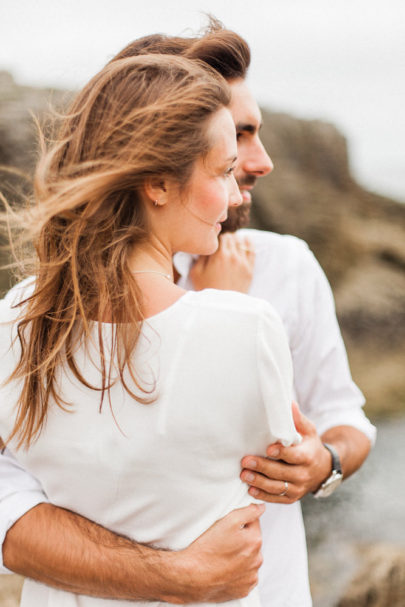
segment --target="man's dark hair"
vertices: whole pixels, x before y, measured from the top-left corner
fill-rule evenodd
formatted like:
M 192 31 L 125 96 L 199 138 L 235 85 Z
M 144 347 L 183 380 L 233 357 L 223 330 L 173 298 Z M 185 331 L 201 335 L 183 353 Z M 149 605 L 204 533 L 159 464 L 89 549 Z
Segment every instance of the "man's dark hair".
M 222 23 L 213 17 L 209 15 L 209 24 L 198 36 L 188 38 L 158 34 L 149 35 L 134 41 L 129 44 L 112 59 L 112 61 L 142 54 L 179 54 L 191 59 L 199 60 L 209 65 L 222 75 L 227 81 L 239 78 L 245 79 L 250 62 L 250 50 L 246 41 L 235 32 L 225 29 Z
M 149 35 L 138 39 L 130 43 L 110 61 L 113 61 L 143 54 L 162 54 L 181 55 L 207 64 L 213 68 L 228 81 L 246 78 L 251 59 L 249 44 L 238 34 L 225 28 L 223 24 L 213 16 L 208 15 L 208 24 L 196 37 L 182 37 L 159 34 Z M 228 218 L 222 225 L 222 233 L 235 231 L 240 228 L 245 227 L 249 224 L 250 203 L 244 203 L 238 207 L 230 208 L 228 212 Z

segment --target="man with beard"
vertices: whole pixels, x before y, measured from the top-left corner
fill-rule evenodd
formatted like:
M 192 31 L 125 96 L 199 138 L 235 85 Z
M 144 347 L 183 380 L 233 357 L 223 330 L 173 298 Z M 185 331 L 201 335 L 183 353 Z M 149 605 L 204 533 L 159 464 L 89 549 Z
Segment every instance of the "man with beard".
M 293 237 L 251 230 L 223 234 L 218 252 L 210 258 L 193 259 L 180 253 L 174 261 L 178 282 L 182 287 L 198 289 L 207 287 L 240 290 L 268 300 L 280 314 L 288 335 L 294 365 L 296 397 L 301 409 L 294 405 L 294 421 L 303 438 L 301 445 L 287 448 L 270 444 L 267 454 L 269 458 L 246 454 L 242 461 L 241 477 L 249 486 L 249 494 L 268 502 L 262 521 L 264 565 L 261 570 L 259 586 L 263 605 L 305 607 L 311 606 L 307 569 L 306 545 L 299 500 L 310 491 L 324 498 L 364 462 L 374 438 L 374 429 L 362 413 L 363 397 L 351 379 L 344 347 L 335 316 L 333 300 L 326 278 L 305 243 Z M 217 602 L 244 596 L 255 582 L 255 573 L 259 565 L 257 538 L 249 539 L 243 548 L 235 531 L 244 523 L 239 512 L 232 513 L 217 523 L 186 550 L 178 553 L 162 552 L 118 536 L 76 515 L 49 504 L 37 483 L 5 454 L 0 461 L 2 496 L 0 504 L 0 527 L 5 537 L 3 548 L 4 565 L 9 569 L 51 585 L 84 594 L 132 600 L 149 599 L 181 603 L 194 602 Z M 246 41 L 212 21 L 211 26 L 202 37 L 191 39 L 150 36 L 129 45 L 114 59 L 142 53 L 179 53 L 208 63 L 228 80 L 232 93 L 231 111 L 236 125 L 238 141 L 238 161 L 236 175 L 244 200 L 243 217 L 230 215 L 228 228 L 234 229 L 247 219 L 253 185 L 257 179 L 269 173 L 274 167 L 259 138 L 260 111 L 245 82 L 250 55 Z M 242 558 L 245 547 L 249 555 Z

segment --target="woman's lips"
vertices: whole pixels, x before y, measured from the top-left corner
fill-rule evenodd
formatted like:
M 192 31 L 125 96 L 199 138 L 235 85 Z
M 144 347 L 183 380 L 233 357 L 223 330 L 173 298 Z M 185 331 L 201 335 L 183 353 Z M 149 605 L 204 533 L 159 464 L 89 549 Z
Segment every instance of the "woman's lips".
M 251 201 L 251 195 L 250 191 L 243 189 L 241 189 L 242 198 L 244 203 L 250 203 Z
M 222 230 L 222 223 L 227 220 L 228 217 L 227 214 L 220 218 L 218 222 L 216 222 L 215 226 L 218 231 L 218 232 Z

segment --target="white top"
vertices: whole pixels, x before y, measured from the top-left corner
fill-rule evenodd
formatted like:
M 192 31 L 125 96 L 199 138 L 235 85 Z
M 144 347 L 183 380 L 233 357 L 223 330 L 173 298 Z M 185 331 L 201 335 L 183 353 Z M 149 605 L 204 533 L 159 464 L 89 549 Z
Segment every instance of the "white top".
M 319 434 L 337 425 L 348 425 L 356 427 L 374 443 L 376 430 L 366 417 L 362 409 L 365 401 L 363 395 L 352 380 L 345 348 L 337 320 L 333 295 L 325 274 L 305 242 L 293 236 L 248 229 L 238 231 L 252 241 L 256 254 L 253 280 L 248 294 L 269 302 L 276 310 L 282 320 L 287 333 L 293 361 L 295 395 L 302 411 L 316 426 Z M 179 286 L 192 290 L 189 272 L 192 262 L 191 256 L 180 252 L 175 259 L 176 267 L 180 274 Z
M 319 433 L 337 425 L 350 425 L 360 430 L 374 443 L 375 429 L 363 414 L 364 398 L 351 379 L 344 346 L 336 319 L 333 297 L 327 280 L 317 261 L 304 242 L 292 236 L 282 236 L 274 233 L 254 230 L 242 230 L 253 242 L 256 252 L 254 274 L 250 294 L 270 302 L 278 312 L 286 328 L 293 360 L 295 393 L 302 410 L 317 426 Z M 264 564 L 261 569 L 259 589 L 263 606 L 269 607 L 309 607 L 311 603 L 307 571 L 307 553 L 300 506 L 298 503 L 290 505 L 268 504 L 262 520 Z M 7 531 L 16 520 L 36 504 L 48 500 L 33 477 L 18 467 L 7 452 L 0 458 L 0 541 L 2 542 Z M 176 266 L 182 275 L 179 285 L 191 289 L 188 276 L 191 260 L 188 255 L 180 254 L 176 258 Z M 9 294 L 9 300 L 18 296 L 19 289 L 15 287 Z M 7 573 L 7 569 L 3 567 L 0 571 Z
M 132 399 L 118 381 L 111 389 L 111 407 L 106 397 L 100 414 L 100 393 L 81 384 L 67 368 L 60 371 L 57 379 L 63 398 L 72 404 L 68 414 L 52 402 L 46 424 L 37 441 L 27 450 L 16 450 L 12 441 L 9 448 L 21 464 L 40 480 L 52 503 L 67 508 L 138 541 L 169 549 L 184 549 L 218 519 L 234 509 L 252 503 L 245 484 L 239 478 L 241 456 L 248 452 L 263 454 L 269 442 L 280 441 L 287 445 L 300 440 L 293 423 L 291 411 L 292 389 L 292 364 L 286 336 L 280 318 L 266 302 L 233 292 L 206 290 L 198 293 L 188 292 L 173 305 L 144 323 L 141 337 L 134 353 L 134 366 L 143 382 L 151 386 L 156 383 L 154 404 L 142 405 Z M 49 607 L 129 604 L 125 601 L 108 601 L 70 594 L 27 581 L 21 605 L 45 604 Z M 4 323 L 0 328 L 0 382 L 6 379 L 18 360 L 19 344 L 10 347 L 16 326 Z M 6 437 L 12 429 L 20 383 L 12 382 L 0 388 L 0 434 Z M 91 385 L 100 385 L 98 345 L 89 344 L 79 348 L 75 356 L 76 364 Z M 260 604 L 256 589 L 247 598 L 232 602 L 237 606 L 256 607 Z M 16 316 L 6 300 L 0 304 L 0 318 L 6 322 Z M 111 334 L 111 324 L 103 324 L 106 340 Z

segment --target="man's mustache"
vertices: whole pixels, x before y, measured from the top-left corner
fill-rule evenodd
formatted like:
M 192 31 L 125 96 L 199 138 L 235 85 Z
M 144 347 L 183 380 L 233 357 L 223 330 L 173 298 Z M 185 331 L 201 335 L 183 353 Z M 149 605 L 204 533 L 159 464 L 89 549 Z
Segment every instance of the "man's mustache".
M 244 175 L 246 176 L 237 179 L 237 182 L 239 187 L 248 186 L 252 186 L 256 185 L 257 177 L 253 175 Z

